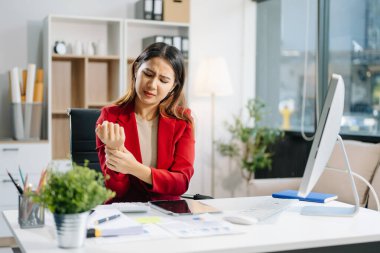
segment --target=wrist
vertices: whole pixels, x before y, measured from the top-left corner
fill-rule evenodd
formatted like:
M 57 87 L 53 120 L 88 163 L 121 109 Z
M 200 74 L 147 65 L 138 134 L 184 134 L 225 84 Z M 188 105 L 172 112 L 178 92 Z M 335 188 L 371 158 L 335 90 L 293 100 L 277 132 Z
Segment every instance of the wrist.
M 132 166 L 130 169 L 129 174 L 130 174 L 138 178 L 148 184 L 152 185 L 152 169 L 149 167 L 143 164 L 136 161 L 136 166 Z

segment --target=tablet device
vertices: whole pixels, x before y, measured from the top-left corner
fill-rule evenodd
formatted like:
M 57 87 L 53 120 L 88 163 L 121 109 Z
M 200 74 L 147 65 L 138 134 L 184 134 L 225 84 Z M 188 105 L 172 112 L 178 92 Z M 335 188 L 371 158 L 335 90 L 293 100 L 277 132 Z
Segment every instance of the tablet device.
M 193 214 L 212 213 L 220 212 L 220 210 L 199 201 L 188 199 L 184 200 L 183 199 L 179 200 L 167 200 L 151 201 L 150 203 L 152 207 L 158 210 L 167 214 L 176 215 L 189 215 Z

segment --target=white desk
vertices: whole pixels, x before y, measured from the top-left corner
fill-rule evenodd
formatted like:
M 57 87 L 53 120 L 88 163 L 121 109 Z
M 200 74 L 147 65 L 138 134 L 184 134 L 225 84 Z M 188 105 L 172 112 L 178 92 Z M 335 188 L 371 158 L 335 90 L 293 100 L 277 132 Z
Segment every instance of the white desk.
M 357 247 L 365 247 L 375 251 L 380 244 L 380 213 L 362 208 L 356 216 L 350 218 L 336 217 L 321 217 L 301 216 L 299 212 L 301 206 L 312 203 L 298 202 L 280 214 L 273 217 L 264 222 L 249 226 L 235 225 L 246 231 L 246 233 L 235 235 L 208 237 L 204 238 L 184 239 L 175 238 L 144 241 L 137 241 L 103 245 L 95 244 L 88 238 L 83 248 L 72 250 L 59 249 L 56 242 L 54 225 L 47 225 L 43 228 L 35 229 L 20 229 L 17 220 L 17 210 L 4 211 L 3 214 L 22 251 L 30 253 L 79 252 L 175 252 L 242 252 L 289 251 L 310 248 L 318 248 L 315 252 L 347 252 L 347 248 L 359 251 Z M 245 209 L 252 205 L 258 197 L 234 198 L 207 200 L 206 202 L 223 210 Z M 337 247 L 327 249 L 318 247 L 328 247 L 336 245 L 346 245 L 346 249 L 336 251 Z M 327 205 L 345 205 L 338 202 L 332 202 Z M 157 211 L 152 210 L 150 215 L 157 215 Z M 360 244 L 354 246 L 346 244 Z M 224 214 L 214 214 L 220 216 Z

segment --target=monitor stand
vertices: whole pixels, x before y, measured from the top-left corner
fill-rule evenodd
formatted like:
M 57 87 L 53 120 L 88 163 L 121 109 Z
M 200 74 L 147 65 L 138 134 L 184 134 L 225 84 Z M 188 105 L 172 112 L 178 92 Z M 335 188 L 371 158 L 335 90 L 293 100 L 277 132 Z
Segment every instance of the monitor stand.
M 333 216 L 337 217 L 341 216 L 345 217 L 350 216 L 354 216 L 359 210 L 360 205 L 359 202 L 359 198 L 355 183 L 353 177 L 352 171 L 350 165 L 344 145 L 343 141 L 340 135 L 338 135 L 338 140 L 340 144 L 341 148 L 343 154 L 345 159 L 346 167 L 351 184 L 351 186 L 355 201 L 355 206 L 346 207 L 314 206 L 307 206 L 303 207 L 301 211 L 301 215 L 316 216 Z

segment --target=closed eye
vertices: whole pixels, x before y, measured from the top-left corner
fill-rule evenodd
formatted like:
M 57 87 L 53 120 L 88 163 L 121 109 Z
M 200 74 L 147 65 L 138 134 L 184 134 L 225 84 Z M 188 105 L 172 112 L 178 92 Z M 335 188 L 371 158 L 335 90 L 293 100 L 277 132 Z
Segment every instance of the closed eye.
M 155 75 L 153 73 L 147 72 L 145 71 L 143 72 L 145 76 L 149 77 L 153 77 Z

